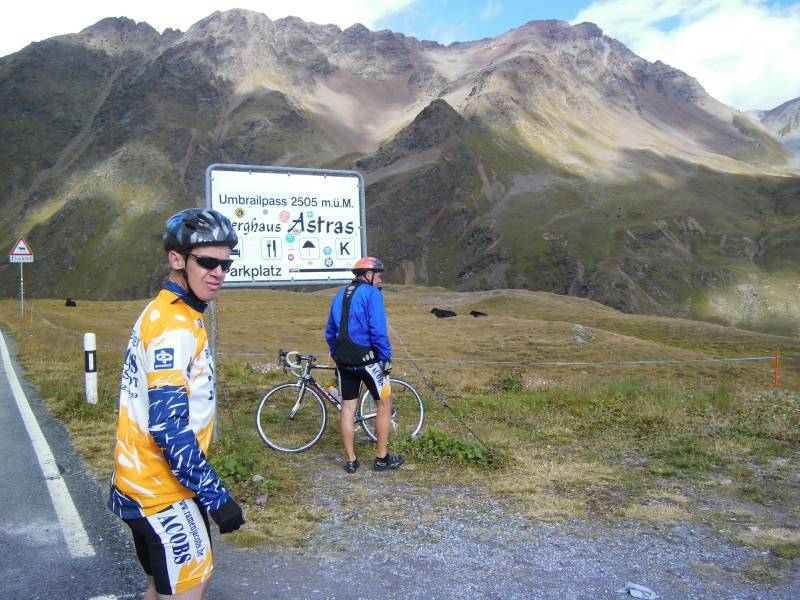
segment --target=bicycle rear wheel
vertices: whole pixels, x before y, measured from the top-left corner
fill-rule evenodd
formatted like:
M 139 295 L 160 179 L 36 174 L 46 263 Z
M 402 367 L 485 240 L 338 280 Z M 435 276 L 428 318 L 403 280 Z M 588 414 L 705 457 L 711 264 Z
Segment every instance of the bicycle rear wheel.
M 256 423 L 260 437 L 272 449 L 284 452 L 301 452 L 311 447 L 319 441 L 327 424 L 327 412 L 323 401 L 313 389 L 306 387 L 301 394 L 301 383 L 286 383 L 271 389 L 261 400 L 257 410 Z
M 424 420 L 424 404 L 419 394 L 412 385 L 400 379 L 390 378 L 393 412 L 391 424 L 392 432 L 401 436 L 409 436 L 416 437 L 422 429 Z M 376 428 L 376 420 L 377 411 L 375 402 L 368 389 L 361 396 L 359 411 L 359 418 L 367 434 L 373 441 L 377 441 Z

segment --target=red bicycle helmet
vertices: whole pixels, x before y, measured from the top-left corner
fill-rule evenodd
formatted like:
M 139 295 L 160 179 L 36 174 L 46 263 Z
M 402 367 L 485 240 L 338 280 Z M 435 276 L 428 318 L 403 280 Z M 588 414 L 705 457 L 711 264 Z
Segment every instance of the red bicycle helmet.
M 351 269 L 355 275 L 359 275 L 369 271 L 382 272 L 385 270 L 384 264 L 378 258 L 367 256 L 358 260 Z

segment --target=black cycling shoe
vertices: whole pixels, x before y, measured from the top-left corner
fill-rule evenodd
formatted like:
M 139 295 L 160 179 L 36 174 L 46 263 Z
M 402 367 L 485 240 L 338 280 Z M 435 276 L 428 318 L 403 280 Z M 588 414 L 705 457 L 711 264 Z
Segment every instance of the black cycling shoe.
M 351 474 L 356 472 L 360 465 L 360 464 L 357 458 L 353 461 L 347 461 L 344 468 L 346 472 Z
M 400 467 L 404 462 L 404 458 L 399 455 L 386 454 L 388 455 L 382 459 L 376 458 L 373 465 L 373 470 L 377 471 L 394 470 Z

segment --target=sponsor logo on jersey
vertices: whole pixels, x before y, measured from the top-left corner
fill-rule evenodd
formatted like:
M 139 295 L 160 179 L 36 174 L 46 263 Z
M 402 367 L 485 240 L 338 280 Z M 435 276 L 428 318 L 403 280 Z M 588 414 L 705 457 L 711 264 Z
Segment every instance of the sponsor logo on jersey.
M 163 514 L 168 511 L 164 511 L 156 517 L 165 531 L 164 541 L 168 540 L 168 544 L 163 544 L 171 549 L 173 555 L 172 558 L 175 564 L 182 564 L 191 560 L 190 545 L 187 541 L 189 539 L 185 529 L 185 522 L 181 522 L 178 515 L 174 514 Z M 168 512 L 175 512 L 171 505 Z
M 156 370 L 173 369 L 174 365 L 174 348 L 164 348 L 156 351 L 154 355 L 155 362 L 154 363 L 154 369 Z

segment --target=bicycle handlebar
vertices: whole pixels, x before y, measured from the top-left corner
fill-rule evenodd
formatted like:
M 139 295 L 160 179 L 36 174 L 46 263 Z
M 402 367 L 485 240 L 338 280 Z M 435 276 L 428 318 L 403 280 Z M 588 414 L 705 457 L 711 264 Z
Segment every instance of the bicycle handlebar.
M 285 370 L 287 366 L 292 373 L 299 376 L 300 375 L 294 371 L 302 371 L 304 362 L 309 362 L 311 368 L 332 370 L 337 367 L 332 366 L 314 364 L 316 357 L 311 354 L 304 355 L 297 351 L 285 351 L 280 349 L 278 354 L 279 360 L 282 364 Z M 296 357 L 297 362 L 293 361 L 293 357 Z

